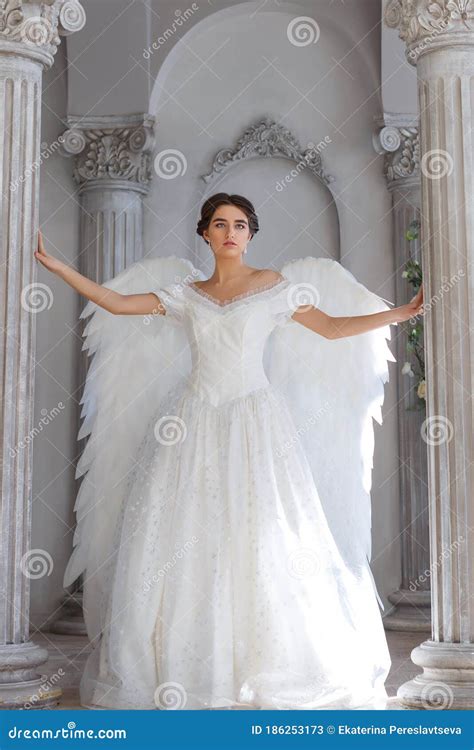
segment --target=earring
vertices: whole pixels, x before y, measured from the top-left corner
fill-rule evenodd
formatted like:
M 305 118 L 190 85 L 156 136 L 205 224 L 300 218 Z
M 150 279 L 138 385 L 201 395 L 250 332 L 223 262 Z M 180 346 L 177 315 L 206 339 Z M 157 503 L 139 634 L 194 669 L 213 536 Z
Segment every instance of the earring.
M 244 254 L 247 253 L 247 246 L 246 246 L 243 251 Z

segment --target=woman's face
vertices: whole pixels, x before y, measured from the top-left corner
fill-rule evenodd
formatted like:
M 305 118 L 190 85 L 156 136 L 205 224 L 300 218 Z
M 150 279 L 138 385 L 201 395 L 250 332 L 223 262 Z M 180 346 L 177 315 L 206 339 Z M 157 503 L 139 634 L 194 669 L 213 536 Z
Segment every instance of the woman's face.
M 251 237 L 247 215 L 240 209 L 235 206 L 223 204 L 217 207 L 213 214 L 209 225 L 202 235 L 210 242 L 213 252 L 217 255 L 222 255 L 228 257 L 237 256 L 242 253 Z

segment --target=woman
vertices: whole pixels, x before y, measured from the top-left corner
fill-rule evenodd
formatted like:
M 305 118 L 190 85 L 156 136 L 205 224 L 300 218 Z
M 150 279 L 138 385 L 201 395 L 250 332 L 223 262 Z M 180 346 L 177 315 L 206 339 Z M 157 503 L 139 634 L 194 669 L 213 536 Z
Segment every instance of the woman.
M 65 586 L 84 574 L 84 612 L 89 635 L 94 644 L 81 681 L 81 703 L 90 707 L 153 709 L 254 708 L 384 708 L 387 696 L 383 686 L 391 664 L 370 569 L 370 477 L 373 451 L 372 420 L 380 411 L 391 353 L 386 346 L 388 326 L 422 313 L 422 288 L 410 303 L 390 310 L 336 261 L 308 257 L 290 262 L 282 272 L 245 265 L 243 257 L 259 226 L 253 205 L 243 196 L 218 193 L 203 204 L 197 230 L 214 253 L 215 269 L 208 280 L 188 261 L 173 256 L 138 261 L 108 283 L 100 286 L 45 252 L 40 233 L 36 259 L 91 301 L 81 317 L 95 312 L 85 332 L 87 346 L 95 354 L 85 387 L 83 435 L 91 434 L 77 471 L 85 475 L 75 507 L 78 519 L 74 550 L 65 575 Z M 331 315 L 332 308 L 368 311 L 361 314 Z M 133 320 L 114 316 L 153 316 Z M 310 412 L 318 414 L 310 426 Z

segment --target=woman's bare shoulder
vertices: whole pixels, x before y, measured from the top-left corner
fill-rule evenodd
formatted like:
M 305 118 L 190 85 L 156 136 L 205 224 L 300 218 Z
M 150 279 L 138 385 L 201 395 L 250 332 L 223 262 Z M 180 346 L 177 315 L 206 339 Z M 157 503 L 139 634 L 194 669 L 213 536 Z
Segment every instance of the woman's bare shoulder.
M 278 271 L 271 269 L 262 268 L 264 269 L 255 269 L 255 278 L 258 278 L 261 284 L 275 282 L 284 279 L 283 275 Z

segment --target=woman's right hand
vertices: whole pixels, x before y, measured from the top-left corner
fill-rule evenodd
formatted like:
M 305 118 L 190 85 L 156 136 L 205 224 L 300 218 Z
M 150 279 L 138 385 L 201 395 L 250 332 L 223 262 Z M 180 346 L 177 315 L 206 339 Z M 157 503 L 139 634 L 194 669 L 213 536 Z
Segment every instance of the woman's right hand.
M 38 229 L 38 245 L 37 249 L 34 253 L 35 257 L 39 261 L 49 270 L 54 273 L 58 273 L 61 268 L 64 268 L 65 264 L 59 260 L 47 253 L 44 247 L 42 236 L 40 229 Z

